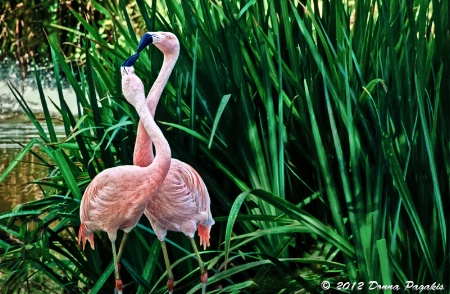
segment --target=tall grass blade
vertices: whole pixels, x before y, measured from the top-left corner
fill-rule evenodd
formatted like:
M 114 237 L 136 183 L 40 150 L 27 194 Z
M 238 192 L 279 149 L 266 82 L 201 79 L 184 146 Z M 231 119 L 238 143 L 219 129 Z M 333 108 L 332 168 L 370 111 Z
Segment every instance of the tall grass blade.
M 50 137 L 51 142 L 56 142 L 57 140 L 55 130 L 51 118 L 45 97 L 42 87 L 36 64 L 34 62 L 34 71 L 38 89 L 39 94 L 41 103 L 45 118 L 46 122 L 46 124 Z
M 419 88 L 419 82 L 416 82 L 417 97 L 419 113 L 427 152 L 430 169 L 431 176 L 433 184 L 434 199 L 436 207 L 443 247 L 444 253 L 448 251 L 447 242 L 447 227 L 442 200 L 441 192 L 440 191 L 438 178 L 434 156 L 434 147 L 431 140 L 429 132 L 429 128 L 427 124 L 424 110 L 423 99 L 424 98 Z M 416 75 L 414 80 L 419 81 L 419 77 Z
M 391 268 L 390 270 L 387 248 L 385 239 L 381 239 L 376 241 L 380 263 L 382 282 L 383 285 L 392 285 L 391 274 Z M 392 293 L 392 290 L 388 289 L 386 293 Z
M 0 182 L 4 182 L 3 181 L 11 172 L 22 160 L 35 145 L 36 145 L 37 141 L 36 139 L 32 139 L 31 141 L 26 144 L 23 148 L 15 157 L 10 163 L 6 169 L 1 173 L 0 178 Z
M 114 263 L 111 261 L 108 266 L 103 273 L 99 278 L 95 284 L 94 287 L 91 288 L 90 293 L 93 294 L 99 293 L 102 289 L 114 270 Z
M 211 147 L 215 134 L 216 130 L 223 112 L 229 101 L 231 97 L 231 94 L 228 94 L 223 96 L 216 114 L 214 121 L 213 127 L 211 132 L 210 139 L 208 144 L 208 148 L 212 148 Z

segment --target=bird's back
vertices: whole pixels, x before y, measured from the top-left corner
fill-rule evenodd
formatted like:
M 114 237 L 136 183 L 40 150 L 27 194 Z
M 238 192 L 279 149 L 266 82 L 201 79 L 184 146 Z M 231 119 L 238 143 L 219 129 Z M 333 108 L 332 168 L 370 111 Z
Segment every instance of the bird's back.
M 210 210 L 210 198 L 206 186 L 198 173 L 189 165 L 173 158 L 172 160 L 169 172 L 160 189 L 148 204 L 145 212 L 160 240 L 164 239 L 167 230 L 182 232 L 188 236 L 193 237 L 196 230 L 201 227 L 207 229 L 207 236 L 200 237 L 204 239 L 203 243 L 209 244 L 209 231 L 214 222 Z

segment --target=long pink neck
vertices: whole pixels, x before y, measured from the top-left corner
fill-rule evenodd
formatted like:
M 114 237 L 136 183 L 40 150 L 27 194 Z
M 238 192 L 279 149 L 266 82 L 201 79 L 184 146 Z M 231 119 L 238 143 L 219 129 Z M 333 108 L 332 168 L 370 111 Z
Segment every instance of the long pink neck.
M 163 90 L 168 81 L 168 80 L 178 58 L 178 52 L 171 54 L 164 54 L 164 60 L 160 72 L 151 89 L 147 97 L 147 106 L 153 118 L 154 117 L 155 111 Z M 152 141 L 145 129 L 141 119 L 138 126 L 135 146 L 133 158 L 134 165 L 145 167 L 149 165 L 153 162 L 154 158 L 152 147 Z
M 157 125 L 147 106 L 144 101 L 144 97 L 139 101 L 143 101 L 135 106 L 138 113 L 145 133 L 151 138 L 152 138 L 155 146 L 156 154 L 152 163 L 144 167 L 147 171 L 143 174 L 150 179 L 148 179 L 147 183 L 153 183 L 153 185 L 146 186 L 151 192 L 155 191 L 158 185 L 162 184 L 169 170 L 171 161 L 171 150 L 168 142 L 160 129 Z M 146 95 L 142 93 L 142 96 Z

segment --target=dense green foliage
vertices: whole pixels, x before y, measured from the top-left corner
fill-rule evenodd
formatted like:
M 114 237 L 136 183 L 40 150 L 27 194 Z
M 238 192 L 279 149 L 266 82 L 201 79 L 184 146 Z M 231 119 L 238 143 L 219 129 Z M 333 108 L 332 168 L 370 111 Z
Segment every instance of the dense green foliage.
M 83 66 L 67 63 L 56 38 L 49 38 L 57 85 L 63 73 L 77 94 L 78 112 L 69 112 L 61 93 L 59 103 L 67 134 L 66 140 L 58 141 L 53 130 L 50 115 L 46 113 L 48 133 L 27 107 L 25 100 L 10 86 L 42 136 L 27 144 L 17 160 L 27 152 L 33 152 L 49 170 L 49 176 L 36 181 L 45 195 L 43 199 L 18 206 L 11 212 L 0 215 L 0 229 L 8 237 L 0 242 L 1 264 L 9 272 L 4 286 L 7 292 L 19 289 L 39 271 L 39 279 L 52 280 L 56 288 L 72 293 L 101 293 L 112 292 L 112 257 L 106 234 L 96 234 L 96 250 L 87 249 L 84 256 L 77 246 L 78 208 L 83 191 L 94 176 L 104 168 L 131 163 L 137 118 L 133 109 L 124 100 L 121 94 L 119 64 L 134 51 L 139 37 L 146 31 L 160 30 L 175 32 L 181 43 L 180 58 L 161 100 L 156 117 L 171 145 L 173 156 L 187 162 L 197 169 L 207 184 L 212 200 L 212 209 L 216 222 L 212 229 L 212 245 L 201 255 L 209 268 L 209 293 L 291 293 L 305 289 L 311 293 L 322 292 L 320 282 L 329 281 L 334 288 L 341 282 L 364 283 L 363 292 L 368 292 L 368 281 L 403 286 L 407 280 L 419 285 L 441 284 L 448 290 L 450 270 L 448 238 L 450 190 L 449 129 L 444 117 L 450 117 L 449 7 L 447 1 L 357 1 L 353 7 L 334 0 L 302 3 L 298 1 L 136 1 L 138 10 L 127 10 L 122 0 L 119 5 L 92 2 L 93 7 L 114 23 L 114 33 L 108 41 L 98 32 L 98 24 L 72 11 L 87 34 L 79 32 L 87 59 Z M 164 292 L 166 276 L 159 243 L 144 218 L 130 236 L 124 256 L 122 270 L 129 293 Z M 168 234 L 178 292 L 191 293 L 199 289 L 199 270 L 186 238 L 179 234 Z M 162 54 L 151 45 L 135 66 L 148 91 L 162 63 Z M 39 152 L 32 148 L 36 143 L 40 146 Z M 47 103 L 41 90 L 42 104 Z
M 51 63 L 50 52 L 50 48 L 46 39 L 46 35 L 54 34 L 63 50 L 67 59 L 80 61 L 84 60 L 83 52 L 78 47 L 81 43 L 81 39 L 79 34 L 69 30 L 60 30 L 61 26 L 78 30 L 79 24 L 76 17 L 72 14 L 70 9 L 77 11 L 80 15 L 84 15 L 89 19 L 94 19 L 99 28 L 99 31 L 106 40 L 111 41 L 113 40 L 107 37 L 110 35 L 112 21 L 108 20 L 105 15 L 94 9 L 90 1 L 80 0 L 65 1 L 51 0 L 30 0 L 26 1 L 14 0 L 9 0 L 0 2 L 0 62 L 4 62 L 6 66 L 13 63 L 13 61 L 17 62 L 22 78 L 24 78 L 30 73 L 32 73 L 32 60 L 43 66 L 48 66 L 49 62 Z M 131 10 L 134 5 L 130 5 Z

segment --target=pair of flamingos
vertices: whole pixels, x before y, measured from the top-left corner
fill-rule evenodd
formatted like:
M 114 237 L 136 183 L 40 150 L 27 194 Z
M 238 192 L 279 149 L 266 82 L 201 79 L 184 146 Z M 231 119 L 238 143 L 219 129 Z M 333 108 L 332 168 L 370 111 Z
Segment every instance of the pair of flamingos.
M 198 260 L 201 273 L 202 293 L 206 292 L 207 273 L 201 260 L 193 238 L 198 226 L 200 245 L 209 246 L 210 229 L 214 223 L 210 210 L 210 199 L 205 185 L 199 174 L 188 164 L 172 158 L 169 145 L 153 118 L 159 99 L 178 58 L 180 46 L 178 40 L 174 34 L 166 32 L 147 32 L 138 45 L 138 53 L 126 60 L 122 66 L 122 91 L 127 101 L 135 107 L 140 118 L 134 154 L 134 165 L 120 166 L 104 170 L 95 177 L 85 191 L 80 208 L 80 216 L 81 222 L 78 237 L 84 248 L 87 240 L 94 250 L 94 231 L 106 231 L 111 242 L 115 268 L 116 288 L 118 293 L 122 294 L 122 282 L 120 278 L 118 266 L 127 234 L 136 226 L 142 214 L 145 214 L 161 243 L 168 275 L 167 286 L 170 294 L 173 290 L 174 279 L 170 266 L 165 240 L 167 230 L 182 232 L 189 237 Z M 133 67 L 141 51 L 152 42 L 164 55 L 164 61 L 161 70 L 148 95 L 146 103 L 143 83 L 136 75 Z M 125 232 L 117 254 L 115 243 L 119 228 Z M 155 146 L 156 156 L 152 150 L 152 139 Z

